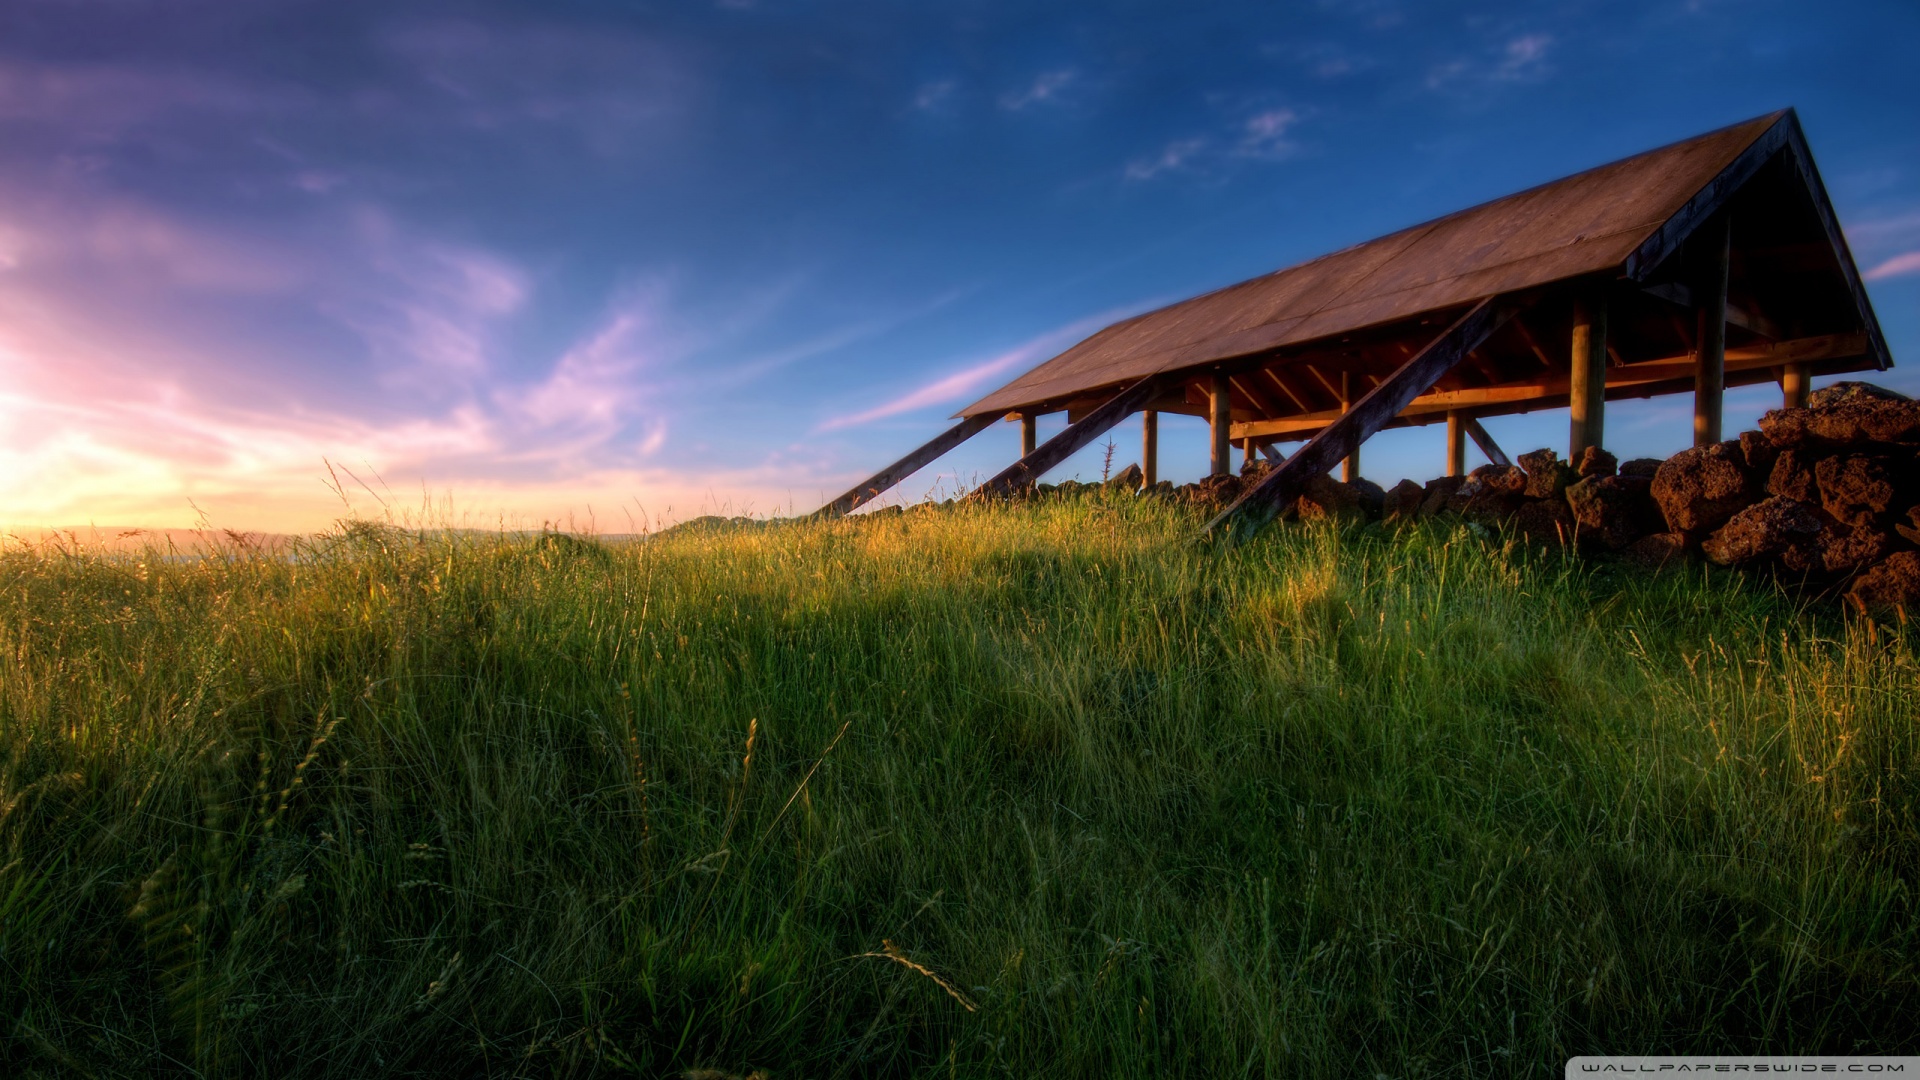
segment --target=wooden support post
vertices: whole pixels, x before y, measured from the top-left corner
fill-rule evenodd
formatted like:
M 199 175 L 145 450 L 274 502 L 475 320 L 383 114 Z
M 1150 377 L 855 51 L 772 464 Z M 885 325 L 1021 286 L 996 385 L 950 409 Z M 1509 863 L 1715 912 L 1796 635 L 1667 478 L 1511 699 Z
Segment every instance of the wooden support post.
M 1604 293 L 1595 288 L 1591 295 L 1576 300 L 1571 344 L 1569 462 L 1577 463 L 1586 448 L 1603 448 L 1604 412 L 1606 388 L 1607 340 L 1607 301 Z
M 1509 467 L 1513 463 L 1476 418 L 1467 418 L 1463 425 L 1468 435 L 1492 464 Z
M 1446 476 L 1465 476 L 1465 433 L 1464 424 L 1467 418 L 1458 410 L 1449 410 L 1447 414 L 1446 443 Z
M 1142 412 L 1143 426 L 1142 464 L 1143 476 L 1143 487 L 1149 488 L 1157 483 L 1158 429 L 1158 411 L 1146 410 Z
M 1230 453 L 1230 428 L 1231 424 L 1230 405 L 1230 385 L 1228 376 L 1216 372 L 1212 378 L 1210 390 L 1210 475 L 1224 475 L 1231 472 Z
M 1352 451 L 1342 462 L 1342 482 L 1351 483 L 1358 479 L 1360 469 L 1359 446 L 1357 442 Z M 1340 408 L 1343 415 L 1350 411 L 1353 400 L 1353 374 L 1349 371 L 1342 371 L 1340 379 Z
M 1271 443 L 1262 443 L 1259 447 L 1260 451 L 1270 464 L 1278 465 L 1285 461 L 1285 455 L 1278 450 L 1277 446 Z
M 1000 419 L 998 414 L 983 414 L 967 418 L 948 430 L 867 479 L 817 511 L 813 516 L 830 518 L 842 516 L 894 486 L 923 467 Z
M 1153 399 L 1163 386 L 1159 377 L 1150 376 L 1126 388 L 1021 459 L 983 483 L 973 494 L 982 497 L 1008 493 L 1031 485 L 1040 477 Z
M 1368 436 L 1385 426 L 1419 395 L 1425 392 L 1512 316 L 1515 309 L 1510 301 L 1496 297 L 1479 302 L 1311 440 L 1206 526 L 1206 533 L 1241 538 L 1260 530 L 1304 491 L 1307 485 L 1353 451 Z
M 1020 456 L 1024 458 L 1033 452 L 1037 444 L 1037 416 L 1031 413 L 1022 413 L 1020 418 L 1021 430 L 1021 445 Z
M 1700 279 L 1694 293 L 1698 301 L 1694 428 L 1694 446 L 1703 446 L 1721 441 L 1724 383 L 1726 314 L 1730 247 L 1729 218 L 1723 211 L 1702 227 L 1696 235 L 1701 246 Z
M 1783 408 L 1806 408 L 1809 397 L 1809 366 L 1803 362 L 1784 365 L 1781 371 L 1780 379 L 1783 395 Z
M 1242 441 L 1243 470 L 1254 463 L 1258 459 L 1259 455 L 1254 437 L 1249 436 Z

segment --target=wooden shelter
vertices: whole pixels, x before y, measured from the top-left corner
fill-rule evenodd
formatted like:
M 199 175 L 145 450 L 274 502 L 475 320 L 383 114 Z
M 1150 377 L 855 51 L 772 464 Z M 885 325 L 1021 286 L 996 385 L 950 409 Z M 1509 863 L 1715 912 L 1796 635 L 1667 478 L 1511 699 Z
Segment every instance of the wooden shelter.
M 1448 472 L 1460 473 L 1469 436 L 1496 462 L 1506 458 L 1478 424 L 1480 417 L 1570 406 L 1569 457 L 1603 444 L 1606 401 L 1693 392 L 1695 444 L 1720 441 L 1723 388 L 1777 380 L 1788 405 L 1803 403 L 1811 376 L 1889 368 L 1891 357 L 1793 110 L 1786 110 L 1621 160 L 1111 325 L 961 410 L 957 425 L 822 508 L 826 516 L 849 512 L 1003 417 L 1023 422 L 1022 458 L 981 486 L 989 494 L 1029 484 L 1135 412 L 1143 413 L 1144 469 L 1154 479 L 1158 412 L 1208 417 L 1215 474 L 1230 470 L 1232 444 L 1282 463 L 1209 526 L 1241 532 L 1264 525 L 1314 478 L 1344 460 L 1351 479 L 1363 441 L 1381 428 L 1446 423 Z M 1035 416 L 1066 411 L 1067 430 L 1035 446 Z M 1273 445 L 1305 441 L 1304 448 L 1282 460 Z

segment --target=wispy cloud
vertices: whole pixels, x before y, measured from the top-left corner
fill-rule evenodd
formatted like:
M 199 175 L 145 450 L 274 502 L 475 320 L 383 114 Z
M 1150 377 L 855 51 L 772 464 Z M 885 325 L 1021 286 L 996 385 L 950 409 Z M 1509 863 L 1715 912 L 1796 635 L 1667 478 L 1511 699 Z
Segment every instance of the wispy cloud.
M 1298 147 L 1286 136 L 1301 120 L 1300 112 L 1292 108 L 1264 108 L 1238 121 L 1221 133 L 1196 135 L 1169 141 L 1156 152 L 1128 162 L 1123 171 L 1125 178 L 1132 181 L 1147 181 L 1166 174 L 1182 173 L 1205 174 L 1219 172 L 1230 164 L 1231 158 L 1274 160 L 1290 156 Z
M 1155 154 L 1129 162 L 1125 168 L 1125 176 L 1132 180 L 1148 180 L 1163 173 L 1185 169 L 1208 146 L 1208 142 L 1203 136 L 1170 141 Z
M 1916 273 L 1920 273 L 1920 249 L 1894 256 L 1864 272 L 1863 277 L 1870 281 L 1884 280 Z
M 999 354 L 977 361 L 882 404 L 853 413 L 832 417 L 817 425 L 815 431 L 822 432 L 852 427 L 894 416 L 958 402 L 978 392 L 991 380 L 1015 370 L 1032 366 L 1123 316 L 1121 312 L 1109 311 L 1048 331 Z
M 1430 91 L 1495 83 L 1530 82 L 1544 78 L 1550 71 L 1548 57 L 1555 40 L 1551 34 L 1529 33 L 1509 38 L 1495 46 L 1489 54 L 1456 57 L 1430 66 L 1425 82 Z
M 1544 73 L 1548 51 L 1553 43 L 1553 36 L 1542 33 L 1534 33 L 1519 36 L 1508 41 L 1505 45 L 1502 57 L 1492 73 L 1494 78 L 1509 81 L 1532 79 Z
M 917 111 L 928 112 L 938 111 L 953 101 L 957 87 L 956 81 L 951 79 L 943 79 L 922 84 L 916 91 L 912 103 L 912 108 Z
M 1020 89 L 1003 94 L 999 99 L 1000 107 L 1010 111 L 1020 111 L 1035 105 L 1057 100 L 1061 94 L 1075 79 L 1075 72 L 1068 70 L 1057 70 L 1039 74 L 1032 83 Z
M 1292 152 L 1296 147 L 1285 138 L 1287 131 L 1297 123 L 1299 116 L 1294 109 L 1281 108 L 1261 112 L 1248 119 L 1235 152 L 1243 156 L 1270 158 L 1284 156 Z

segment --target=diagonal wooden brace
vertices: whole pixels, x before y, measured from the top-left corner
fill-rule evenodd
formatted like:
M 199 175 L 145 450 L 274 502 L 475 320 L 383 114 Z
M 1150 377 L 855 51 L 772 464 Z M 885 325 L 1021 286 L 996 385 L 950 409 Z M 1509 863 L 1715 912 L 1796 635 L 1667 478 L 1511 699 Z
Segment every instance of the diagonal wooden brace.
M 1206 534 L 1238 539 L 1253 535 L 1276 517 L 1317 478 L 1352 453 L 1366 438 L 1382 428 L 1513 316 L 1517 306 L 1497 296 L 1480 302 L 1304 445 L 1303 447 L 1204 527 Z
M 1464 429 L 1467 434 L 1493 465 L 1509 466 L 1513 463 L 1476 418 L 1466 418 L 1464 422 Z
M 876 497 L 992 424 L 1000 416 L 993 414 L 983 414 L 967 418 L 948 430 L 862 482 L 814 513 L 814 517 L 833 518 L 841 516 Z
M 982 497 L 1005 494 L 1027 486 L 1152 400 L 1161 387 L 1161 378 L 1150 376 L 1124 389 L 1106 402 L 977 488 L 974 494 Z

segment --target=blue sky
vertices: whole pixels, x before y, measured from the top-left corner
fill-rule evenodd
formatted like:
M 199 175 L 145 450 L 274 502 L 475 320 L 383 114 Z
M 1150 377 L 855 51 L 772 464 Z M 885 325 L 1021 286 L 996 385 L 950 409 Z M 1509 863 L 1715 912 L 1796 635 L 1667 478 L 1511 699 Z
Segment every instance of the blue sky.
M 1419 4 L 951 4 L 241 4 L 15 0 L 0 9 L 0 525 L 220 526 L 288 531 L 321 528 L 343 511 L 326 462 L 354 507 L 523 524 L 570 519 L 612 531 L 704 512 L 803 512 L 946 426 L 948 413 L 1110 321 L 1575 171 L 1790 104 L 1798 108 L 1900 366 L 1883 381 L 1920 393 L 1920 140 L 1920 4 L 1787 2 Z M 1608 440 L 1624 456 L 1685 446 L 1690 403 L 1678 398 L 1611 407 Z M 1016 454 L 1017 428 L 1001 424 L 900 489 L 910 498 L 992 474 Z M 1383 484 L 1440 470 L 1439 431 L 1379 435 L 1365 450 L 1366 473 Z M 1190 480 L 1205 468 L 1204 425 L 1176 416 L 1164 422 L 1162 476 Z M 1509 452 L 1565 443 L 1564 412 L 1489 421 Z M 1730 396 L 1728 424 L 1747 424 L 1778 395 L 1754 388 Z M 1115 464 L 1137 459 L 1137 426 L 1117 429 Z M 1058 473 L 1098 474 L 1097 446 Z

